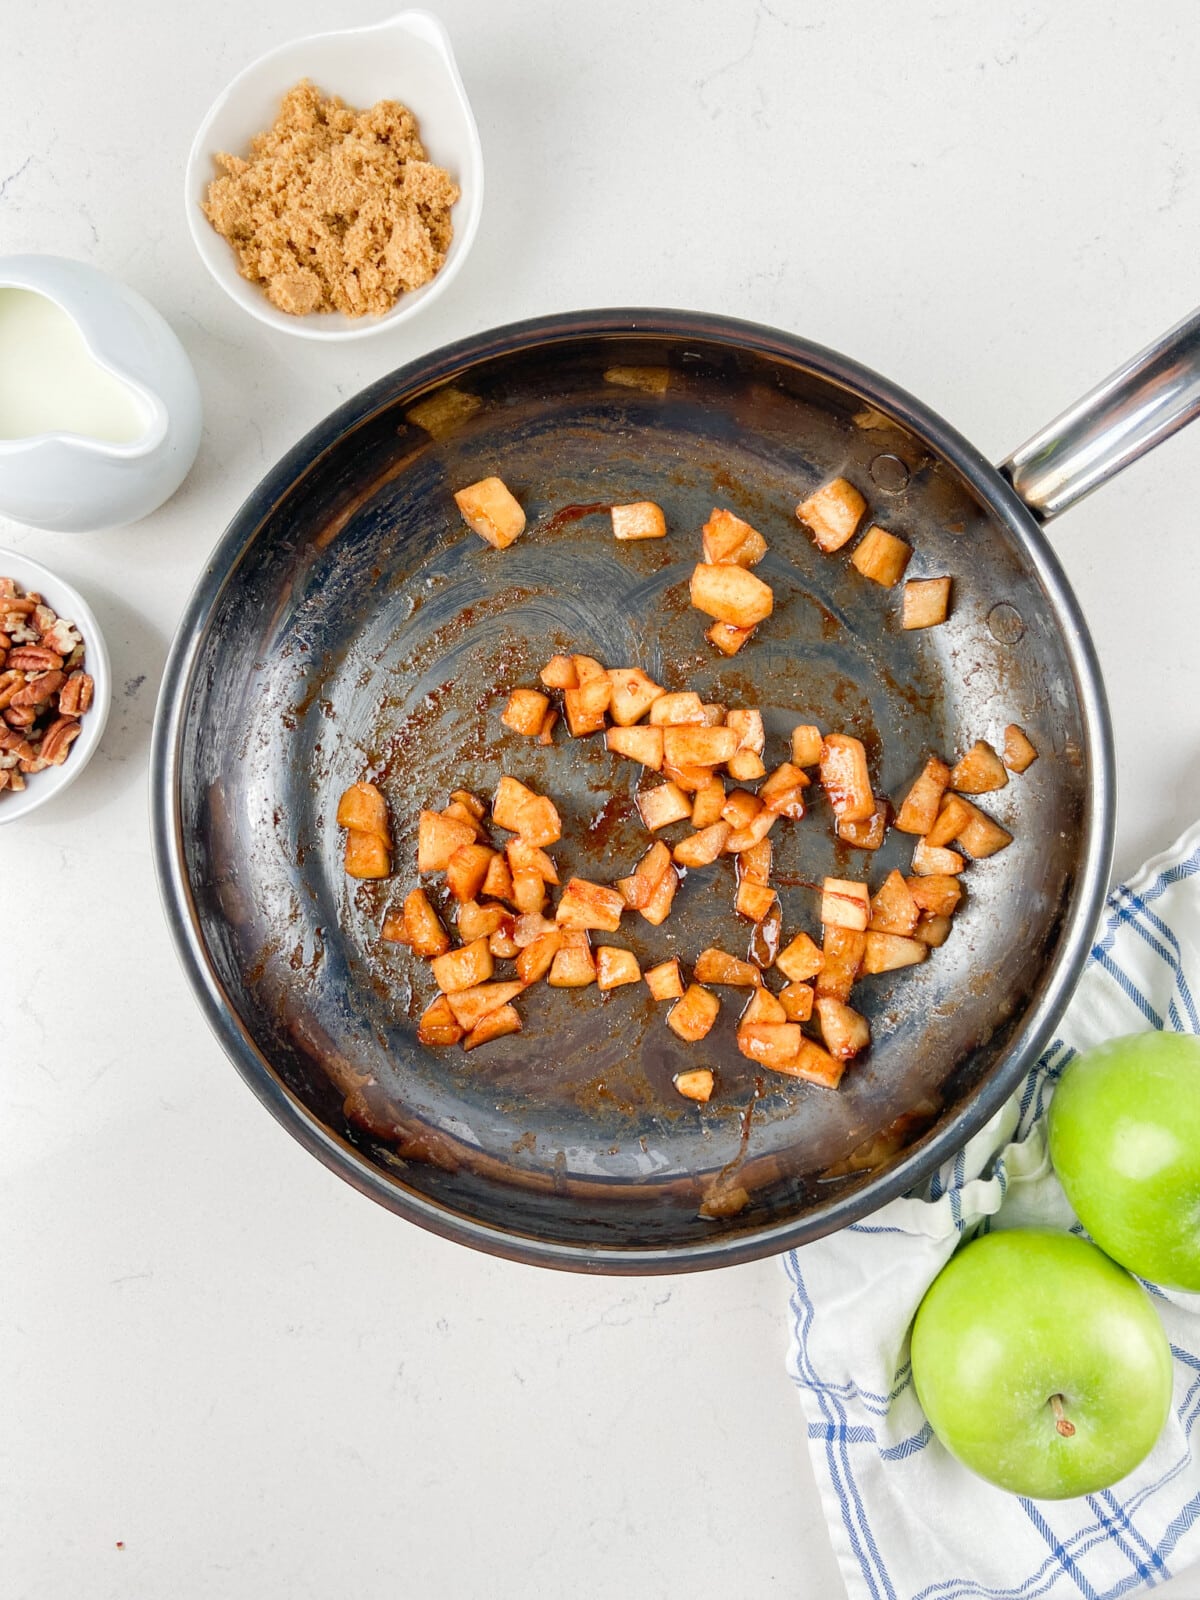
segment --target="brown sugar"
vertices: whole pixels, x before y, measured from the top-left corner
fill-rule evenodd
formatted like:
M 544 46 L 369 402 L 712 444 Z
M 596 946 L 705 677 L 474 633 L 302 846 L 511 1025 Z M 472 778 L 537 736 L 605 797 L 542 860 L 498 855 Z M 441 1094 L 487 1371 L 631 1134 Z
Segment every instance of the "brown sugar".
M 241 276 L 262 286 L 273 305 L 290 314 L 338 311 L 353 317 L 387 312 L 404 293 L 428 283 L 444 263 L 453 235 L 451 209 L 461 192 L 448 173 L 427 160 L 414 114 L 397 100 L 382 100 L 366 111 L 355 110 L 303 80 L 285 95 L 274 126 L 252 139 L 249 159 L 222 153 L 214 158 L 222 173 L 210 184 L 203 209 L 210 223 L 233 247 Z

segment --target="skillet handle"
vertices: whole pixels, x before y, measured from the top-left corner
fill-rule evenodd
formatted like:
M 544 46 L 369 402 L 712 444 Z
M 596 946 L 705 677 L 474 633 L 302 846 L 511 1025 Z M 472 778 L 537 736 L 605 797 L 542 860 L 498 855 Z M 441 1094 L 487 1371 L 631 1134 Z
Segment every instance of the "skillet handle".
M 1032 512 L 1045 524 L 1200 415 L 1200 313 L 1198 309 L 1111 375 L 1000 463 L 1000 469 Z

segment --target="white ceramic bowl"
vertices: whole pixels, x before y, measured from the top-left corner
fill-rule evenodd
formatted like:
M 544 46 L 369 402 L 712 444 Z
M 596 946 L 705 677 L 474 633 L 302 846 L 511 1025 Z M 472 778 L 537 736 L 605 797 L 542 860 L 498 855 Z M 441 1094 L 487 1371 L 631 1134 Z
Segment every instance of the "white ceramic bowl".
M 428 12 L 412 9 L 374 26 L 306 37 L 273 50 L 242 71 L 210 108 L 196 135 L 188 159 L 185 183 L 186 218 L 200 256 L 217 282 L 245 310 L 270 327 L 305 338 L 334 341 L 368 337 L 389 330 L 412 317 L 446 290 L 460 269 L 474 241 L 483 202 L 483 158 L 478 133 L 445 28 Z M 216 172 L 212 158 L 217 152 L 246 153 L 253 136 L 273 124 L 283 95 L 303 78 L 361 110 L 385 98 L 399 99 L 415 113 L 430 160 L 450 170 L 462 193 L 453 211 L 454 237 L 443 266 L 428 285 L 405 294 L 384 316 L 352 318 L 340 313 L 286 314 L 272 305 L 261 288 L 239 276 L 231 246 L 208 224 L 200 205 Z
M 75 624 L 85 645 L 84 668 L 95 680 L 92 708 L 81 718 L 82 733 L 71 745 L 65 764 L 27 776 L 26 788 L 21 792 L 0 791 L 0 824 L 15 821 L 52 800 L 79 777 L 100 743 L 111 702 L 111 669 L 105 642 L 93 612 L 77 591 L 40 564 L 16 552 L 0 548 L 0 576 L 14 578 L 24 591 L 36 590 L 57 613 Z

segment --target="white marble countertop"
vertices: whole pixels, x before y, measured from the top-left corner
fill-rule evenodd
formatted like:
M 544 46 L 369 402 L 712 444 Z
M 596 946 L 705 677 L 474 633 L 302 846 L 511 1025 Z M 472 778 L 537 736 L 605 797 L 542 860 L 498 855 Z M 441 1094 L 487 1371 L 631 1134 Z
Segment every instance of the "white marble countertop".
M 202 452 L 181 493 L 145 523 L 101 537 L 52 536 L 0 523 L 0 542 L 48 562 L 89 596 L 114 652 L 116 704 L 100 755 L 66 797 L 0 835 L 0 1000 L 0 1565 L 12 1600 L 328 1600 L 337 1596 L 831 1596 L 841 1591 L 810 1476 L 800 1405 L 784 1373 L 785 1283 L 777 1263 L 662 1281 L 589 1280 L 510 1266 L 440 1242 L 373 1206 L 312 1161 L 254 1102 L 201 1022 L 163 927 L 150 860 L 146 758 L 157 682 L 177 616 L 213 542 L 253 483 L 298 436 L 357 388 L 426 349 L 490 324 L 556 309 L 620 303 L 701 307 L 777 324 L 850 352 L 925 398 L 996 459 L 1198 299 L 1200 135 L 1192 0 L 1137 7 L 1077 0 L 983 7 L 933 0 L 560 4 L 550 0 L 440 2 L 480 124 L 489 178 L 482 233 L 460 279 L 430 312 L 385 339 L 326 349 L 268 332 L 227 301 L 197 262 L 182 216 L 181 175 L 192 132 L 211 98 L 243 63 L 287 37 L 389 14 L 382 0 L 332 12 L 315 1 L 44 1 L 5 12 L 0 130 L 0 250 L 62 252 L 109 268 L 154 301 L 193 356 L 208 409 Z M 1200 770 L 1200 552 L 1194 507 L 1200 428 L 1191 429 L 1061 521 L 1053 538 L 1094 631 L 1112 702 L 1119 761 L 1118 871 L 1165 844 L 1197 814 Z M 1158 1592 L 1200 1595 L 1185 1576 Z

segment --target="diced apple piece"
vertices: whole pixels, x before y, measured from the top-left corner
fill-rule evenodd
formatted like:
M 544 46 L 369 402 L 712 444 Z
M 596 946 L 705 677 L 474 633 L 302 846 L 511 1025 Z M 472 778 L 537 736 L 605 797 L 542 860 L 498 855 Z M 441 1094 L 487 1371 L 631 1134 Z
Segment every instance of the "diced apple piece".
M 527 986 L 545 976 L 562 944 L 562 932 L 555 929 L 540 935 L 522 949 L 516 957 L 516 969 L 518 978 Z
M 521 913 L 534 914 L 541 912 L 546 902 L 545 881 L 539 872 L 532 868 L 526 867 L 513 871 L 513 903 Z
M 612 687 L 612 694 L 609 709 L 613 721 L 620 727 L 629 727 L 636 723 L 657 700 L 664 697 L 666 691 L 639 669 L 633 668 L 611 669 L 608 674 Z
M 885 799 L 876 800 L 876 808 L 870 817 L 862 821 L 838 820 L 837 833 L 840 839 L 854 848 L 875 851 L 881 847 L 885 839 L 890 813 L 890 803 Z
M 936 818 L 925 832 L 926 842 L 932 848 L 944 847 L 957 838 L 960 832 L 970 821 L 972 808 L 969 802 L 956 794 L 948 792 L 943 796 Z
M 517 780 L 505 775 L 499 781 L 492 805 L 492 819 L 496 826 L 511 832 L 518 831 L 518 818 L 521 808 L 529 801 L 537 798 L 533 791 Z
M 926 838 L 919 838 L 915 846 L 912 861 L 912 872 L 918 876 L 941 875 L 954 875 L 963 871 L 965 864 L 963 856 L 957 852 L 941 846 L 930 846 Z
M 753 567 L 764 557 L 768 549 L 767 540 L 757 531 L 752 528 L 743 541 L 729 558 L 729 561 L 745 568 Z
M 826 736 L 822 746 L 820 761 L 820 779 L 831 806 L 839 820 L 864 821 L 872 815 L 875 805 L 864 746 L 859 739 L 847 735 L 834 733 Z
M 805 808 L 802 791 L 809 786 L 810 780 L 800 767 L 791 762 L 784 762 L 771 773 L 759 791 L 759 797 L 767 809 L 796 821 L 803 817 Z
M 893 869 L 871 901 L 868 930 L 898 935 L 911 935 L 920 915 L 920 910 L 903 876 Z
M 726 622 L 717 621 L 705 632 L 705 636 L 723 655 L 734 656 L 752 635 L 754 628 L 740 628 Z
M 596 979 L 596 966 L 590 949 L 582 946 L 563 946 L 555 955 L 550 967 L 547 982 L 552 987 L 572 988 L 590 986 Z
M 692 805 L 691 821 L 694 828 L 700 831 L 721 820 L 726 798 L 724 783 L 720 777 L 713 775 L 695 794 Z
M 677 1091 L 681 1096 L 700 1103 L 706 1103 L 710 1100 L 714 1086 L 714 1074 L 710 1069 L 700 1068 L 674 1074 L 673 1082 Z
M 660 771 L 663 764 L 663 731 L 660 727 L 641 726 L 609 727 L 606 733 L 606 746 L 612 752 L 636 761 L 651 770 Z
M 633 899 L 628 902 L 634 909 L 642 909 L 648 904 L 664 878 L 669 874 L 674 877 L 671 865 L 671 853 L 668 846 L 662 841 L 656 841 L 636 865 L 632 881 L 638 885 Z
M 386 942 L 399 944 L 407 946 L 410 942 L 405 928 L 403 914 L 390 913 L 385 916 L 381 929 L 380 938 Z
M 450 1046 L 458 1044 L 463 1039 L 464 1031 L 455 1018 L 446 995 L 441 994 L 424 1012 L 418 1024 L 417 1037 L 420 1043 L 433 1047 Z
M 516 981 L 486 983 L 450 994 L 448 998 L 448 1003 L 456 1019 L 465 1030 L 470 1031 L 488 1014 L 507 1004 L 522 992 L 524 985 Z
M 920 911 L 940 915 L 953 915 L 962 899 L 962 885 L 957 877 L 946 875 L 928 875 L 920 877 L 915 876 L 907 880 L 907 885 L 914 900 Z
M 912 937 L 932 948 L 938 948 L 945 943 L 952 929 L 952 919 L 948 916 L 923 912 Z
M 863 974 L 877 974 L 921 963 L 928 956 L 928 946 L 916 938 L 884 932 L 868 930 L 863 960 Z
M 499 928 L 490 935 L 488 941 L 490 950 L 493 956 L 498 959 L 509 959 L 518 955 L 519 949 L 511 932 L 512 921 Z
M 738 1023 L 739 1031 L 742 1027 L 762 1024 L 771 1025 L 783 1024 L 789 1020 L 785 1009 L 780 1000 L 764 986 L 760 984 L 753 992 L 750 1000 L 742 1012 Z
M 726 509 L 714 509 L 702 530 L 702 543 L 705 562 L 710 563 L 734 563 L 744 566 L 754 565 L 766 551 L 766 541 L 751 525 Z
M 354 829 L 347 832 L 344 851 L 344 870 L 348 876 L 358 879 L 378 879 L 388 877 L 391 870 L 390 855 L 387 845 L 376 835 Z
M 925 836 L 934 823 L 950 780 L 950 768 L 936 756 L 931 756 L 908 792 L 897 813 L 894 824 L 899 831 Z
M 717 996 L 696 983 L 691 983 L 683 996 L 672 1008 L 667 1017 L 667 1024 L 676 1035 L 687 1042 L 697 1042 L 706 1036 L 715 1022 L 720 1009 L 720 1002 Z
M 521 1031 L 522 1023 L 519 1015 L 510 1003 L 490 1012 L 480 1021 L 463 1042 L 463 1050 L 471 1050 L 494 1039 L 512 1033 Z
M 734 829 L 746 828 L 764 808 L 762 800 L 756 795 L 748 791 L 739 789 L 733 791 L 727 798 L 721 814 L 723 819 Z
M 543 849 L 533 844 L 521 834 L 509 841 L 505 847 L 510 868 L 514 876 L 519 872 L 530 871 L 537 874 L 545 883 L 557 885 L 560 881 L 555 863 Z
M 763 841 L 781 814 L 764 806 L 746 827 L 734 830 L 726 840 L 725 849 L 726 854 L 739 854 Z
M 821 759 L 821 753 L 824 740 L 819 728 L 814 725 L 801 724 L 794 727 L 792 734 L 792 762 L 797 766 L 803 768 L 818 765 Z
M 654 701 L 650 707 L 649 722 L 654 726 L 705 725 L 704 705 L 699 695 L 692 691 L 675 693 L 665 693 Z
M 553 933 L 559 936 L 561 943 L 561 932 L 556 923 L 538 913 L 522 913 L 516 919 L 514 930 L 514 940 L 520 948 L 525 949 L 537 939 L 547 933 Z
M 698 868 L 711 864 L 721 855 L 731 830 L 728 822 L 720 821 L 694 833 L 677 844 L 673 852 L 673 859 L 680 865 L 691 868 Z
M 637 797 L 638 807 L 645 825 L 649 831 L 653 832 L 690 816 L 692 807 L 685 794 L 675 783 L 669 781 L 652 789 L 641 791 Z
M 456 790 L 451 793 L 450 799 L 452 803 L 462 807 L 478 821 L 482 821 L 486 814 L 486 805 L 484 801 L 470 791 Z
M 551 710 L 547 714 L 538 738 L 539 745 L 550 747 L 553 743 L 553 730 L 559 720 L 559 714 L 557 710 Z
M 580 685 L 573 658 L 556 653 L 542 670 L 540 676 L 542 683 L 547 687 L 561 690 L 574 689 Z
M 596 949 L 595 960 L 598 987 L 604 992 L 620 986 L 640 981 L 642 975 L 636 958 L 631 951 L 609 946 L 601 946 Z
M 611 887 L 576 877 L 569 880 L 560 898 L 556 912 L 556 921 L 563 927 L 615 932 L 619 927 L 624 904 L 621 894 Z
M 485 827 L 476 814 L 459 801 L 453 799 L 440 814 L 444 818 L 462 823 L 471 829 L 474 839 L 480 842 L 486 842 L 487 835 Z
M 843 1074 L 845 1063 L 837 1058 L 810 1039 L 804 1038 L 796 1062 L 787 1070 L 790 1075 L 824 1087 L 836 1088 Z
M 827 877 L 823 881 L 821 908 L 821 921 L 827 927 L 833 926 L 858 931 L 866 930 L 870 915 L 870 899 L 867 884 Z
M 493 960 L 486 938 L 479 937 L 468 944 L 432 959 L 431 970 L 439 988 L 446 994 L 453 993 L 487 982 L 493 975 Z
M 529 846 L 539 847 L 554 844 L 562 838 L 561 818 L 555 805 L 547 796 L 535 796 L 517 808 L 516 819 L 518 837 Z M 548 882 L 556 882 L 557 878 L 543 872 Z
M 1004 741 L 1004 763 L 1012 771 L 1019 774 L 1024 772 L 1037 758 L 1038 752 L 1023 729 L 1018 724 L 1010 724 L 1005 728 Z
M 733 708 L 726 712 L 725 725 L 738 733 L 738 751 L 749 751 L 761 755 L 765 745 L 765 733 L 761 711 L 751 708 Z
M 695 608 L 719 621 L 740 628 L 751 628 L 771 615 L 774 604 L 773 592 L 769 586 L 747 569 L 734 564 L 702 564 L 695 566 L 690 583 L 691 603 Z
M 797 518 L 807 526 L 819 548 L 827 553 L 838 550 L 854 536 L 866 508 L 864 497 L 845 478 L 837 477 L 823 486 L 795 507 Z
M 743 877 L 738 885 L 735 901 L 735 909 L 741 915 L 756 923 L 762 922 L 770 912 L 777 899 L 776 891 L 768 886 Z
M 675 784 L 682 792 L 694 794 L 707 786 L 713 774 L 712 768 L 691 765 L 679 765 L 669 762 L 664 758 L 662 771 L 664 776 Z
M 958 792 L 972 795 L 997 790 L 1006 786 L 1008 779 L 1004 764 L 992 746 L 983 740 L 978 740 L 958 762 L 951 771 L 950 787 Z
M 772 847 L 769 839 L 764 839 L 740 853 L 737 865 L 740 880 L 753 882 L 762 885 L 769 884 L 772 861 Z
M 901 624 L 905 630 L 923 629 L 943 623 L 949 614 L 952 579 L 948 577 L 908 580 L 903 589 Z
M 488 865 L 487 873 L 480 892 L 483 896 L 512 902 L 513 894 L 513 885 L 511 873 L 507 860 L 501 853 L 495 853 Z
M 912 546 L 877 525 L 872 525 L 851 556 L 851 563 L 863 576 L 884 587 L 893 587 L 902 576 L 912 554 Z
M 865 933 L 836 926 L 830 925 L 825 927 L 822 953 L 823 965 L 815 980 L 815 991 L 818 996 L 829 996 L 848 1001 L 852 986 L 859 972 L 865 950 Z
M 403 909 L 404 942 L 410 946 L 417 955 L 428 958 L 443 955 L 450 947 L 450 939 L 424 889 L 416 888 L 406 896 Z
M 614 538 L 620 541 L 633 541 L 665 537 L 667 530 L 663 511 L 656 503 L 646 501 L 612 506 L 611 513 Z
M 578 683 L 581 687 L 586 683 L 603 679 L 608 676 L 607 670 L 597 659 L 587 655 L 576 653 L 571 658 L 576 671 Z
M 445 868 L 447 886 L 454 898 L 461 902 L 475 900 L 481 891 L 491 860 L 496 852 L 476 842 L 458 847 L 450 858 Z
M 535 690 L 515 689 L 510 695 L 500 721 L 514 731 L 525 736 L 534 737 L 539 736 L 551 703 L 547 696 Z
M 563 691 L 564 711 L 569 731 L 573 737 L 583 737 L 604 729 L 606 715 L 612 698 L 612 684 L 606 673 L 603 677 L 582 682 L 577 689 Z
M 750 750 L 739 750 L 726 764 L 727 771 L 731 777 L 740 782 L 752 782 L 766 776 L 766 767 L 759 755 Z
M 681 998 L 685 992 L 678 959 L 673 958 L 645 971 L 644 980 L 649 988 L 653 998 L 658 1001 Z
M 663 876 L 655 888 L 647 904 L 639 910 L 641 915 L 649 924 L 656 926 L 661 925 L 669 916 L 679 883 L 679 878 L 673 866 Z
M 511 545 L 525 528 L 526 520 L 523 510 L 504 482 L 499 477 L 489 477 L 455 492 L 454 499 L 467 525 L 483 539 L 497 549 L 504 549 Z
M 800 931 L 776 957 L 775 967 L 791 981 L 806 981 L 815 977 L 824 967 L 824 954 L 807 933 Z
M 860 1053 L 870 1044 L 870 1030 L 866 1019 L 840 1000 L 828 996 L 816 998 L 815 1007 L 826 1049 L 838 1060 L 848 1060 Z
M 798 1057 L 803 1036 L 797 1023 L 747 1023 L 743 1021 L 739 1025 L 736 1036 L 739 1051 L 750 1059 L 775 1070 L 786 1070 Z
M 788 1021 L 798 1023 L 808 1020 L 812 1014 L 814 999 L 813 989 L 809 984 L 801 982 L 791 982 L 780 993 L 779 1000 L 786 1014 Z
M 338 805 L 336 818 L 338 825 L 349 830 L 361 832 L 377 837 L 390 852 L 391 839 L 386 799 L 375 784 L 363 781 L 351 785 L 342 795 Z
M 723 726 L 715 727 L 685 725 L 681 726 L 668 726 L 663 729 L 663 762 L 681 768 L 695 767 L 710 768 L 725 762 L 736 752 L 738 736 L 735 730 Z
M 760 984 L 761 976 L 758 968 L 751 963 L 734 957 L 715 947 L 710 947 L 701 952 L 694 965 L 694 977 L 698 983 L 753 988 Z
M 1012 841 L 1012 835 L 991 817 L 968 802 L 969 820 L 956 835 L 956 841 L 974 859 L 984 859 L 1007 847 Z

